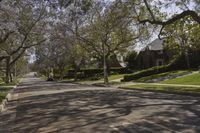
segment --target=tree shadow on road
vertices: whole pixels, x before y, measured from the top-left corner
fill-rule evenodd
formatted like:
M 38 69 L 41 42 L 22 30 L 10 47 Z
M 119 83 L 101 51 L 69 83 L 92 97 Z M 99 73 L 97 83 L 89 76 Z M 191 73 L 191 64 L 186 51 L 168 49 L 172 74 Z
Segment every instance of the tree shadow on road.
M 200 127 L 200 98 L 196 97 L 184 96 L 178 95 L 135 91 L 113 90 L 81 90 L 77 91 L 72 91 L 68 92 L 44 95 L 32 96 L 19 99 L 16 109 L 17 113 L 15 121 L 7 121 L 7 125 L 5 119 L 7 114 L 1 114 L 0 119 L 4 117 L 3 121 L 5 121 L 3 129 L 12 132 L 19 133 L 39 132 L 50 133 L 57 132 L 70 133 L 74 132 L 81 133 L 94 133 L 98 132 L 107 133 L 140 133 L 171 132 L 177 131 L 182 132 L 200 132 L 199 125 Z M 31 91 L 33 88 L 29 90 L 20 90 L 23 91 Z

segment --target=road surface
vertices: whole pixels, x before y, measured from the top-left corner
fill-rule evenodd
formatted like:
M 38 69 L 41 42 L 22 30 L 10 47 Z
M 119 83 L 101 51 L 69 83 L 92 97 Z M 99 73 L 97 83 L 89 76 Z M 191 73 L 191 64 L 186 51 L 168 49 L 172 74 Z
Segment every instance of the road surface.
M 108 88 L 98 87 L 68 83 L 48 82 L 33 76 L 33 74 L 29 74 L 15 90 L 13 98 L 7 105 L 6 110 L 0 114 L 0 133 L 200 133 L 200 97 L 182 96 L 182 95 L 148 92 L 125 90 L 113 88 Z

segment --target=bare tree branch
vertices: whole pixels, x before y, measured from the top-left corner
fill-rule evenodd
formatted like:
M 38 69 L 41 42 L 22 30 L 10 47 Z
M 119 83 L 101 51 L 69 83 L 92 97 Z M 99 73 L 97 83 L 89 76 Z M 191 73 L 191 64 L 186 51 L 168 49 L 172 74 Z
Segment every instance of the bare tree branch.
M 139 18 L 139 22 L 144 24 L 147 23 L 159 25 L 164 26 L 171 24 L 182 18 L 186 17 L 187 16 L 191 16 L 193 20 L 200 24 L 200 17 L 195 11 L 189 10 L 185 10 L 187 11 L 183 11 L 182 13 L 176 15 L 169 19 L 165 21 L 153 20 L 148 19 L 140 20 Z
M 147 0 L 144 0 L 145 5 L 147 8 L 147 9 L 149 12 L 153 20 L 155 21 L 155 18 L 151 9 L 150 10 L 150 6 L 148 4 Z
M 7 33 L 6 34 L 3 38 L 0 39 L 0 44 L 4 43 L 9 37 L 13 32 L 14 34 L 14 31 L 10 31 Z

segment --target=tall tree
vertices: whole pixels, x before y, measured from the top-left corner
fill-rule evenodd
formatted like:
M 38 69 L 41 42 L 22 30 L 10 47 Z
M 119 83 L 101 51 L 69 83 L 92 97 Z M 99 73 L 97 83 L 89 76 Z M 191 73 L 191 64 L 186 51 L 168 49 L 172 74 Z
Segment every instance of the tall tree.
M 44 33 L 40 31 L 45 31 L 45 23 L 44 19 L 46 15 L 46 6 L 44 2 L 34 1 L 25 0 L 17 1 L 13 1 L 10 0 L 6 1 L 2 1 L 2 5 L 7 9 L 7 8 L 11 10 L 12 11 L 10 15 L 12 15 L 9 17 L 13 18 L 5 22 L 5 25 L 10 26 L 12 26 L 12 30 L 11 33 L 4 42 L 1 43 L 1 51 L 2 51 L 7 54 L 0 59 L 6 59 L 6 82 L 8 83 L 9 81 L 10 71 L 16 61 L 22 57 L 26 51 L 28 49 L 36 45 L 38 45 L 45 41 L 44 34 Z M 9 27 L 5 30 L 9 31 Z
M 165 41 L 167 45 L 168 48 L 172 50 L 175 50 L 177 54 L 183 55 L 185 56 L 185 60 L 186 62 L 187 68 L 190 68 L 190 62 L 189 55 L 189 51 L 196 49 L 196 51 L 199 47 L 199 41 L 200 40 L 196 39 L 200 37 L 200 34 L 197 33 L 196 30 L 198 31 L 200 25 L 194 22 L 192 22 L 192 18 L 188 17 L 187 18 L 181 19 L 170 25 L 166 26 L 165 30 L 163 32 L 163 36 L 165 37 Z
M 143 31 L 139 28 L 142 28 L 134 22 L 132 18 L 133 17 L 131 13 L 129 8 L 121 2 L 119 1 L 108 3 L 104 3 L 99 1 L 97 2 L 96 2 L 91 13 L 89 17 L 88 25 L 83 29 L 84 34 L 81 35 L 83 36 L 79 36 L 80 38 L 84 43 L 83 42 L 83 47 L 90 52 L 92 57 L 100 61 L 98 62 L 103 62 L 104 74 L 104 83 L 108 85 L 108 73 L 109 59 L 113 54 L 117 54 L 125 52 L 129 46 L 133 45 L 136 40 L 140 37 Z M 138 27 L 135 26 L 137 25 Z

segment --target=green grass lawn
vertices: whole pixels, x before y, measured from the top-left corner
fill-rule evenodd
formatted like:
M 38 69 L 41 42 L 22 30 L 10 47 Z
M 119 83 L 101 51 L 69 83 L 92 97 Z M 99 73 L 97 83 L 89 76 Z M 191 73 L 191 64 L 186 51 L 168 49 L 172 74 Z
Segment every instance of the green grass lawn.
M 0 87 L 3 86 L 4 87 L 9 86 L 7 87 L 14 86 L 18 83 L 17 82 L 13 82 L 11 83 L 7 83 L 9 84 L 4 83 L 0 83 Z
M 4 83 L 3 82 L 3 80 L 1 76 L 0 77 L 0 84 Z
M 126 88 L 134 89 L 138 89 L 149 90 L 159 91 L 163 91 L 178 92 L 187 92 L 200 93 L 200 87 L 188 87 L 172 86 L 157 85 L 145 84 L 140 84 L 136 85 L 131 85 Z
M 172 79 L 160 82 L 160 83 L 169 84 L 175 84 L 190 85 L 200 85 L 200 73 L 196 73 L 194 74 L 182 77 Z
M 7 94 L 6 92 L 0 92 L 0 105 L 3 99 L 5 99 L 5 98 Z
M 5 100 L 5 98 L 10 90 L 13 89 L 14 86 L 17 85 L 18 81 L 19 80 L 12 82 L 13 83 L 6 84 L 3 82 L 0 83 L 0 104 L 4 98 Z
M 108 77 L 109 81 L 123 78 L 125 74 L 118 74 L 114 75 L 111 75 Z M 102 78 L 99 80 L 103 81 L 105 79 Z
M 179 74 L 185 74 L 191 71 L 187 70 L 179 70 L 177 71 L 173 71 L 162 73 L 149 76 L 140 78 L 137 80 L 135 81 L 140 82 L 145 82 L 149 80 L 156 79 L 163 77 L 176 75 Z
M 0 105 L 3 99 L 5 99 L 5 98 L 8 93 L 13 87 L 14 86 L 0 86 Z
M 87 78 L 76 81 L 79 82 L 83 83 L 86 82 L 92 82 L 97 83 L 95 82 L 101 83 L 102 81 L 102 84 L 104 80 L 103 77 L 99 79 Z M 114 75 L 111 75 L 108 77 L 109 81 L 110 81 L 123 78 L 123 76 L 126 74 L 118 74 Z M 64 81 L 64 80 L 63 79 L 63 81 Z

